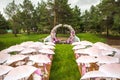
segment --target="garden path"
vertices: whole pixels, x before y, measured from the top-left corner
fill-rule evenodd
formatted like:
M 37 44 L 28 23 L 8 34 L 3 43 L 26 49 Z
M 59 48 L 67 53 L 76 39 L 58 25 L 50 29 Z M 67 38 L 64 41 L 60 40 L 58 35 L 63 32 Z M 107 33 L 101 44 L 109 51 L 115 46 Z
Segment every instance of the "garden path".
M 55 54 L 53 60 L 52 66 L 51 67 L 50 80 L 79 80 L 80 79 L 80 75 L 77 64 L 75 60 L 74 54 L 72 48 L 73 47 L 69 44 L 58 44 L 56 45 Z

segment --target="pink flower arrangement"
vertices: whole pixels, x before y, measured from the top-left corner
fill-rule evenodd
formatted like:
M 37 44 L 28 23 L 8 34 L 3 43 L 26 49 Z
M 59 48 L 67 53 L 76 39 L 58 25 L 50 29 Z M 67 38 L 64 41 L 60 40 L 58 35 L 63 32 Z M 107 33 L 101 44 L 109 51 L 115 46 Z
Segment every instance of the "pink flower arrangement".
M 63 25 L 61 24 L 57 25 L 51 30 L 51 38 L 53 43 L 59 43 L 60 42 L 56 37 L 56 29 L 60 27 L 61 26 Z M 69 44 L 73 42 L 74 41 L 75 33 L 74 29 L 69 25 L 64 25 L 64 27 L 68 27 L 69 28 L 71 32 L 70 31 L 70 36 L 66 41 L 66 43 L 70 43 Z

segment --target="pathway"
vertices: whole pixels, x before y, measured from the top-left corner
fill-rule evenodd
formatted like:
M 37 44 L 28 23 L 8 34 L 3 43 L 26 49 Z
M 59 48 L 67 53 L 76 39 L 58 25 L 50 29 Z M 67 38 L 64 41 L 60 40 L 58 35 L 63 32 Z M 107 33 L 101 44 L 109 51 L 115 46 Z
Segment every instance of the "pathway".
M 52 66 L 51 67 L 50 80 L 79 80 L 80 79 L 80 75 L 77 64 L 75 61 L 75 59 L 74 54 L 72 50 L 72 46 L 69 44 L 58 44 L 57 43 L 55 52 L 56 54 L 54 56 Z

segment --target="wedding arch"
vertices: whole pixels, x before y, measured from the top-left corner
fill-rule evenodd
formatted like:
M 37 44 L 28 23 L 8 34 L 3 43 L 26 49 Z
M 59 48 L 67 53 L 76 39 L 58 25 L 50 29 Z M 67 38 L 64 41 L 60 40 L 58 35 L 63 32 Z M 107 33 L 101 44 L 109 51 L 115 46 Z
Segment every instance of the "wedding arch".
M 75 31 L 72 27 L 72 26 L 65 24 L 66 25 L 58 24 L 60 25 L 56 25 L 51 31 L 50 35 L 45 38 L 44 41 L 45 42 L 50 42 L 57 43 L 61 43 L 61 42 L 56 36 L 57 29 L 60 27 L 64 27 L 68 28 L 70 32 L 70 36 L 69 37 L 64 43 L 68 43 L 79 42 L 80 41 L 78 37 L 75 35 Z

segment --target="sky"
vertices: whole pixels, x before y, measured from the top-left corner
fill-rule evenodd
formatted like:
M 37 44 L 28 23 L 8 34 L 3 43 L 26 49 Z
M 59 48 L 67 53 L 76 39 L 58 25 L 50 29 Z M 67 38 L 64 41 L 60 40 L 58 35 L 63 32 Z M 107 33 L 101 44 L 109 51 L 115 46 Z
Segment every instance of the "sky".
M 70 0 L 67 2 L 71 4 L 71 7 L 74 7 L 76 5 L 80 8 L 83 13 L 86 9 L 89 10 L 92 5 L 96 5 L 100 3 L 100 0 Z
M 100 0 L 68 0 L 68 3 L 72 5 L 69 5 L 73 8 L 76 4 L 81 10 L 83 13 L 86 9 L 89 10 L 90 9 L 91 5 L 96 5 L 100 3 Z M 3 8 L 5 8 L 9 3 L 13 1 L 14 0 L 0 0 L 0 12 L 5 16 Z M 40 2 L 42 0 L 31 0 L 34 5 L 35 5 L 39 2 L 38 1 Z M 15 3 L 18 4 L 23 2 L 23 0 L 15 0 Z M 46 1 L 48 0 L 43 0 Z

